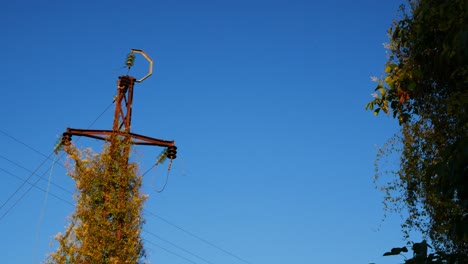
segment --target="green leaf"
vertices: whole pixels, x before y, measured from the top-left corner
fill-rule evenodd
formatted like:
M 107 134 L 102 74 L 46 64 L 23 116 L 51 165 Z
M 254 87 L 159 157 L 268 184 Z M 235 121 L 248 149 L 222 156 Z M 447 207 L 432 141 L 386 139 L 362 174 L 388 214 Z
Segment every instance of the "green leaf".
M 384 88 L 380 88 L 379 90 L 380 94 L 381 92 L 382 98 L 386 95 L 386 90 Z
M 390 85 L 394 83 L 393 78 L 391 76 L 387 76 L 384 80 L 386 83 Z
M 378 108 L 374 111 L 374 115 L 377 116 L 378 116 L 378 114 L 381 109 L 382 108 Z

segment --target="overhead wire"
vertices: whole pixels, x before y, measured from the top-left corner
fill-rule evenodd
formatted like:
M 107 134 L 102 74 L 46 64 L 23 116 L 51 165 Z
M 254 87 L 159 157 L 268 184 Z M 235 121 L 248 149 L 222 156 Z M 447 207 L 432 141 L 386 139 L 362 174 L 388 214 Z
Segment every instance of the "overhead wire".
M 207 240 L 183 228 L 160 216 L 144 208 L 144 212 L 152 216 L 181 231 L 189 235 L 222 252 L 238 260 L 248 264 L 254 264 L 250 262 L 227 250 L 222 248 Z M 33 187 L 45 192 L 45 190 L 37 186 L 37 182 L 42 178 L 39 178 L 36 182 L 32 184 L 28 182 L 31 177 L 35 174 L 40 167 L 38 167 L 28 178 L 27 180 L 23 182 L 22 186 L 27 182 L 32 186 L 17 200 L 13 206 L 8 209 L 6 213 L 0 217 L 0 220 L 8 214 L 8 213 Z M 90 127 L 107 111 L 114 102 L 105 109 L 92 123 Z M 73 206 L 73 204 L 53 194 L 49 193 L 52 196 L 64 202 Z M 15 141 L 19 142 L 34 151 L 39 152 L 25 143 L 15 138 Z M 142 176 L 146 175 L 150 170 L 156 166 L 155 164 L 147 170 Z M 53 152 L 46 158 L 50 160 L 50 156 L 55 152 Z M 9 198 L 4 204 L 8 202 L 12 198 Z M 41 167 L 46 160 L 41 163 Z M 5 205 L 1 205 L 0 209 L 4 206 Z M 3 133 L 7 136 L 9 134 Z M 53 183 L 51 184 L 59 186 Z M 13 175 L 14 176 L 20 178 L 20 177 Z M 60 188 L 65 190 L 65 188 Z M 195 263 L 193 262 L 189 260 L 190 262 Z
M 204 261 L 208 263 L 215 264 L 211 262 L 196 254 L 191 252 L 160 236 L 146 229 L 143 229 L 144 232 L 149 234 L 183 251 Z M 74 204 L 58 196 L 46 189 L 44 189 L 36 185 L 34 187 L 39 190 L 51 196 L 56 198 L 61 201 L 72 206 L 74 206 Z M 148 242 L 159 247 L 168 252 L 175 255 L 180 256 L 173 252 L 154 243 L 147 239 L 144 239 Z M 1 168 L 0 169 L 0 170 L 10 175 L 22 180 L 22 178 L 8 171 Z M 60 187 L 60 186 L 50 181 L 51 184 Z M 33 186 L 32 183 L 27 182 L 32 186 Z M 61 187 L 63 190 L 67 190 L 66 189 Z M 188 259 L 184 258 L 182 258 L 186 260 Z
M 29 182 L 29 181 L 44 164 L 50 157 L 50 156 L 55 153 L 52 151 L 43 162 L 40 163 L 40 164 L 26 180 L 24 180 L 22 184 L 12 193 L 0 207 L 0 210 L 11 200 L 26 183 Z M 0 217 L 0 221 L 5 215 L 5 214 Z M 34 185 L 37 184 L 38 181 L 36 181 Z M 7 210 L 8 213 L 11 210 Z M 24 196 L 23 194 L 22 198 Z M 40 178 L 39 179 L 40 181 Z
M 99 115 L 98 116 L 88 127 L 88 129 L 92 127 L 98 120 L 101 116 L 102 118 L 102 114 L 103 116 L 105 112 L 107 112 L 110 107 L 114 104 L 115 100 L 113 100 L 111 104 L 107 106 L 105 110 Z
M 150 186 L 154 191 L 158 193 L 162 193 L 165 189 L 168 183 L 170 171 L 170 166 L 171 164 L 169 164 L 169 167 L 167 172 L 166 175 L 165 181 L 161 189 L 159 189 L 159 190 L 154 187 L 153 184 L 156 177 L 156 169 L 155 172 L 155 176 L 154 176 L 152 181 L 150 185 Z M 171 162 L 172 163 L 172 159 Z M 155 167 L 157 167 L 156 165 Z
M 171 254 L 176 256 L 189 262 L 194 264 L 198 264 L 198 263 L 183 256 L 174 252 L 163 247 L 149 240 L 145 239 L 142 239 L 148 243 L 153 245 Z
M 165 189 L 168 183 L 169 175 L 169 171 L 168 171 L 165 178 L 165 181 L 161 189 L 159 189 L 159 190 L 154 187 L 152 183 L 150 186 L 154 191 L 158 193 L 162 193 Z
M 171 168 L 173 159 L 171 158 L 169 163 L 168 166 L 168 170 L 166 176 L 165 181 L 161 189 L 157 190 L 154 186 L 154 182 L 156 178 L 157 168 L 158 165 L 163 163 L 164 161 L 168 159 L 168 154 L 167 149 L 166 147 L 159 155 L 155 164 L 154 164 L 147 170 L 143 173 L 142 177 L 144 177 L 148 172 L 154 168 L 155 168 L 155 172 L 153 177 L 150 183 L 150 187 L 156 192 L 158 193 L 162 193 L 165 189 L 168 183 L 169 175 Z
M 181 247 L 165 239 L 160 236 L 153 233 L 149 231 L 144 229 L 143 231 L 148 234 L 161 240 L 189 254 L 207 263 L 214 264 L 214 263 L 204 258 Z
M 13 136 L 0 129 L 0 133 L 1 133 L 6 136 L 13 140 L 29 149 L 38 154 L 44 157 L 48 158 L 47 155 L 46 155 L 25 143 L 19 140 Z
M 1 217 L 0 215 L 0 221 L 7 215 L 29 192 L 34 186 L 35 188 L 37 184 L 41 179 L 42 178 L 38 178 L 35 182 L 33 182 L 29 188 L 14 202 L 12 206 L 11 205 Z M 25 181 L 24 183 L 28 182 L 29 181 Z
M 0 154 L 0 158 L 4 159 L 18 167 L 30 173 L 32 173 L 34 172 L 29 169 L 16 162 L 11 160 Z M 59 185 L 52 182 L 51 183 L 51 184 L 64 191 L 69 193 L 73 193 L 71 191 Z M 47 181 L 47 178 L 44 177 L 45 173 L 42 175 L 36 174 L 36 176 L 38 176 L 43 180 Z M 56 165 L 57 163 L 63 167 L 65 167 L 63 164 L 57 161 L 56 160 Z M 24 179 L 15 175 L 12 176 L 14 176 L 24 181 Z M 0 168 L 0 170 L 2 170 L 10 174 L 12 174 L 5 170 Z
M 40 229 L 42 222 L 43 217 L 44 215 L 50 189 L 52 174 L 54 166 L 57 160 L 57 156 L 53 161 L 52 165 L 51 166 L 48 181 L 47 188 L 45 194 L 45 196 L 41 210 L 40 216 L 39 217 L 37 226 L 36 233 L 35 245 L 34 245 L 32 257 L 33 257 L 33 262 L 35 262 L 35 255 L 37 248 L 39 240 Z
M 49 195 L 52 196 L 57 199 L 72 206 L 74 206 L 74 204 L 54 194 L 50 192 L 49 191 Z M 0 170 L 6 173 L 21 180 L 22 181 L 24 181 L 24 179 L 2 168 L 0 168 Z M 51 184 L 60 188 L 61 188 L 71 194 L 73 194 L 64 188 L 52 182 L 51 183 Z M 43 192 L 46 192 L 46 190 L 36 185 L 36 186 L 33 187 Z M 32 185 L 32 183 L 28 182 L 28 184 Z
M 19 190 L 23 188 L 23 187 L 36 173 L 45 163 L 48 160 L 50 160 L 50 158 L 54 152 L 53 150 L 45 159 L 34 171 L 7 199 L 0 207 L 0 210 L 17 194 Z M 0 220 L 4 218 L 25 196 L 40 180 L 40 177 L 39 179 L 35 181 L 31 187 L 25 191 L 15 203 L 1 216 L 0 215 Z M 99 118 L 111 107 L 114 102 L 114 101 L 94 120 L 88 128 L 89 128 L 96 123 Z M 60 154 L 60 158 L 63 157 L 64 154 Z M 8 134 L 3 131 L 2 131 L 4 135 Z
M 190 251 L 185 249 L 170 241 L 146 229 L 143 229 L 144 232 L 148 234 L 161 240 L 162 241 L 167 243 L 178 249 L 183 251 L 199 259 L 211 264 L 215 264 L 214 263 Z M 49 190 L 50 185 L 46 190 L 38 186 L 28 182 L 32 186 L 37 189 L 45 193 L 47 198 L 47 194 L 71 206 L 74 206 L 74 204 L 56 195 Z M 178 254 L 160 246 L 147 239 L 144 239 L 148 242 L 161 248 L 166 251 L 179 257 L 181 256 Z M 22 178 L 0 167 L 0 170 L 8 174 L 21 180 L 23 180 Z M 56 184 L 49 180 L 49 183 L 58 187 L 70 193 L 71 192 L 57 184 Z M 41 219 L 45 207 L 46 199 L 42 208 Z M 22 167 L 20 164 L 15 163 L 15 165 Z M 52 174 L 52 171 L 50 171 L 49 178 Z M 38 245 L 36 241 L 35 247 Z M 183 258 L 188 261 L 190 260 Z
M 236 258 L 236 259 L 248 264 L 252 264 L 252 263 L 240 257 L 235 254 L 228 251 L 224 249 L 205 239 L 200 237 L 189 231 L 188 231 L 177 225 L 172 223 L 166 219 L 146 210 L 143 210 L 147 213 L 152 216 L 157 218 L 166 223 L 183 232 L 203 242 L 208 245 L 209 245 L 230 256 Z
M 51 176 L 50 174 L 48 182 L 47 191 L 37 186 L 37 183 L 44 177 L 40 177 L 33 183 L 28 182 L 45 163 L 46 161 L 51 159 L 51 157 L 54 152 L 52 152 L 47 156 L 14 137 L 10 135 L 2 130 L 0 130 L 1 133 L 15 141 L 23 145 L 33 151 L 47 158 L 33 171 L 29 177 L 25 180 L 5 170 L 0 168 L 0 169 L 9 174 L 23 180 L 23 182 L 7 199 L 0 207 L 1 210 L 17 193 L 20 189 L 24 187 L 26 183 L 30 184 L 30 188 L 25 192 L 23 194 L 0 218 L 0 220 L 4 218 L 16 205 L 33 187 L 40 190 L 46 193 L 45 203 L 46 202 L 48 194 L 55 197 L 64 202 L 73 205 L 73 204 L 49 192 L 50 186 L 51 183 L 56 186 L 60 187 L 60 186 L 51 182 L 50 178 Z M 181 230 L 216 248 L 221 249 L 222 251 L 231 255 L 229 252 L 225 251 L 211 243 L 195 235 L 190 232 L 185 230 L 154 214 L 150 212 L 152 215 Z M 144 240 L 149 243 L 154 245 L 168 252 L 188 261 L 192 263 L 197 264 L 197 263 L 180 255 L 158 245 L 146 239 Z M 172 245 L 205 261 L 206 262 L 213 263 L 202 258 L 197 255 L 183 249 L 175 244 L 161 238 L 153 233 L 146 231 L 147 233 L 151 234 Z M 116 101 L 113 101 L 91 124 L 88 128 L 94 125 L 97 121 L 112 105 Z M 155 165 L 153 165 L 150 169 L 143 174 L 144 175 L 150 171 Z M 28 170 L 22 166 L 17 163 L 13 162 L 14 164 Z M 52 169 L 55 161 L 51 166 L 51 171 Z M 163 190 L 167 182 L 167 178 L 166 183 L 163 188 Z M 66 190 L 65 187 L 61 189 Z M 12 162 L 11 160 L 7 159 L 8 160 Z
M 148 169 L 143 173 L 141 177 L 143 177 L 150 171 L 152 171 L 150 170 L 157 166 L 157 163 L 154 164 Z

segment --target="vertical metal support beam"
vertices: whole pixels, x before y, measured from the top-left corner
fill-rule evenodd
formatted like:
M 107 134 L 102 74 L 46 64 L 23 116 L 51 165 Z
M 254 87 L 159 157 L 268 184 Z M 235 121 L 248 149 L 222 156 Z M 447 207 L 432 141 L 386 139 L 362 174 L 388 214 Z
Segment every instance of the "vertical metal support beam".
M 130 146 L 131 138 L 130 134 L 133 96 L 133 89 L 135 81 L 135 78 L 128 76 L 120 76 L 117 85 L 117 93 L 116 104 L 113 123 L 113 132 L 111 136 L 111 155 L 122 155 L 125 161 L 125 165 L 121 164 L 123 166 L 127 167 L 130 154 Z M 118 140 L 117 138 L 119 134 L 116 132 L 124 132 L 120 134 L 124 136 L 124 141 L 126 145 L 123 150 L 115 149 L 114 140 Z M 123 228 L 123 219 L 115 219 L 118 223 L 116 234 L 116 239 L 121 240 L 121 231 Z M 119 193 L 121 204 L 124 200 L 124 189 L 121 185 L 121 189 Z M 116 153 L 113 151 L 123 151 L 120 153 Z M 123 185 L 124 181 L 119 184 Z M 125 171 L 127 168 L 123 168 Z M 123 205 L 117 205 L 120 207 Z
M 135 78 L 130 76 L 120 76 L 118 81 L 117 88 L 117 95 L 115 100 L 116 104 L 114 117 L 113 130 L 115 132 L 122 131 L 126 133 L 130 133 L 131 123 L 131 117 L 133 98 L 133 89 L 135 81 Z

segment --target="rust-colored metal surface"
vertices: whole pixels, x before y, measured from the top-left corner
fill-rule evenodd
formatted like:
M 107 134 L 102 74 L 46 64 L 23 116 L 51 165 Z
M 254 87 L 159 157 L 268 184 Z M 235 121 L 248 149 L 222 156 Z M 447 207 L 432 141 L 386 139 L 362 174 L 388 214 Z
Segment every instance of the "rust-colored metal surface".
M 63 133 L 62 140 L 62 145 L 66 146 L 70 145 L 71 137 L 74 136 L 83 136 L 103 140 L 108 140 L 113 136 L 130 137 L 132 145 L 144 145 L 166 147 L 170 148 L 170 153 L 169 158 L 174 159 L 176 158 L 176 148 L 173 140 L 171 141 L 154 138 L 130 132 L 131 126 L 131 121 L 133 97 L 133 91 L 136 80 L 133 76 L 120 76 L 117 85 L 117 94 L 115 98 L 115 110 L 112 130 L 83 129 L 69 128 Z
M 166 147 L 167 149 L 167 157 L 172 160 L 176 158 L 177 148 L 173 141 L 158 139 L 142 135 L 131 133 L 131 123 L 133 96 L 133 91 L 135 82 L 139 83 L 149 77 L 152 73 L 152 61 L 147 54 L 140 50 L 131 49 L 132 54 L 134 52 L 142 54 L 150 63 L 149 74 L 138 80 L 131 76 L 120 76 L 117 82 L 117 94 L 114 99 L 115 103 L 115 110 L 112 130 L 84 129 L 68 128 L 62 135 L 61 145 L 67 150 L 67 146 L 71 145 L 72 136 L 82 136 L 97 139 L 110 141 L 116 137 L 121 137 L 126 139 L 130 139 L 131 144 L 136 145 L 144 145 Z M 121 239 L 121 231 L 123 222 L 120 222 L 116 232 L 117 241 Z M 126 146 L 124 149 L 124 156 L 128 162 L 130 146 Z M 129 69 L 133 61 L 133 57 L 128 57 L 131 59 L 127 63 Z M 124 199 L 123 187 L 120 192 L 121 200 L 122 202 Z M 106 211 L 102 211 L 103 217 L 107 217 Z M 110 147 L 112 152 L 113 144 Z M 102 203 L 106 203 L 105 199 Z M 118 219 L 115 221 L 122 221 Z M 169 170 L 171 164 L 169 164 Z
M 155 146 L 166 147 L 175 146 L 173 141 L 158 139 L 145 136 L 133 133 L 128 133 L 123 131 L 103 130 L 78 129 L 73 128 L 67 128 L 66 132 L 63 133 L 63 136 L 71 141 L 71 136 L 83 136 L 103 140 L 107 140 L 110 136 L 114 135 L 121 136 L 128 136 L 132 138 L 132 144 L 137 145 L 150 145 Z
M 135 78 L 130 76 L 120 76 L 116 86 L 118 86 L 117 91 L 117 95 L 115 101 L 116 104 L 114 116 L 113 130 L 118 131 L 122 130 L 126 132 L 130 132 L 131 116 L 132 111 L 133 95 L 133 89 L 135 81 Z

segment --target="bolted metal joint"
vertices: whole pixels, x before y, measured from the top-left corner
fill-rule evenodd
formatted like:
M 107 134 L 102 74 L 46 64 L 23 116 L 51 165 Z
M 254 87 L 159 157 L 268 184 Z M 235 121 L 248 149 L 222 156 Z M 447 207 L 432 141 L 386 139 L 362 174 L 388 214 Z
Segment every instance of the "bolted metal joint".
M 120 76 L 118 81 L 118 85 L 119 89 L 123 90 L 124 94 L 128 89 L 129 87 L 133 87 L 135 80 L 136 79 L 130 76 Z

